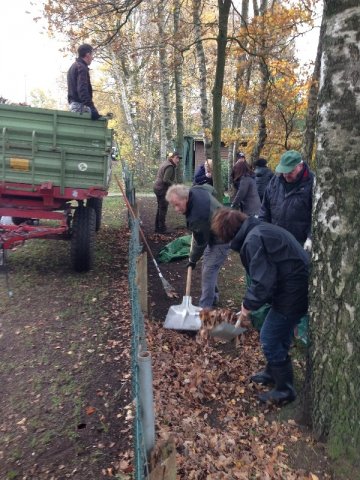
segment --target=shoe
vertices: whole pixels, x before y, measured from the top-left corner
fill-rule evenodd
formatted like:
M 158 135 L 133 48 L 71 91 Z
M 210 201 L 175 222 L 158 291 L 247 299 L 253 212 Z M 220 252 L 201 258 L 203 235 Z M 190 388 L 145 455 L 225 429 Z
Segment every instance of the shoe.
M 155 233 L 164 234 L 167 232 L 166 228 L 155 228 Z
M 293 384 L 293 370 L 290 356 L 282 365 L 271 366 L 271 373 L 274 379 L 275 383 L 275 388 L 258 396 L 260 401 L 266 403 L 270 402 L 279 405 L 283 405 L 290 402 L 294 401 L 296 397 L 296 393 Z

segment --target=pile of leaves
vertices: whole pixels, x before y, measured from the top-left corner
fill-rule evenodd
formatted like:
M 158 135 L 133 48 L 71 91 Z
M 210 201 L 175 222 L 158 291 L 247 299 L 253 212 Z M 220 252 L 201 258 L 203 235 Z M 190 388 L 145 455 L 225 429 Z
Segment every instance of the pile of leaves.
M 264 406 L 257 399 L 257 393 L 264 388 L 250 382 L 249 377 L 263 365 L 263 359 L 259 346 L 258 334 L 255 330 L 246 332 L 237 347 L 234 343 L 226 344 L 212 339 L 209 343 L 201 343 L 197 337 L 173 331 L 164 330 L 159 322 L 148 322 L 147 329 L 149 348 L 153 357 L 153 374 L 157 433 L 160 439 L 174 438 L 177 451 L 177 468 L 178 478 L 193 480 L 248 479 L 252 478 L 271 479 L 303 479 L 332 478 L 326 474 L 292 467 L 288 452 L 299 443 L 306 456 L 306 444 L 311 445 L 311 438 L 305 435 L 293 420 L 281 421 L 277 420 L 279 408 L 272 406 Z

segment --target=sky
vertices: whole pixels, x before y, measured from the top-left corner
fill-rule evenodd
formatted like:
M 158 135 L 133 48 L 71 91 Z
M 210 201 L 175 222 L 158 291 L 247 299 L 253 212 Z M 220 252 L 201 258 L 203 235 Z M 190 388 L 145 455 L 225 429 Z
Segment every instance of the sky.
M 44 27 L 45 23 L 41 24 L 34 22 L 33 18 L 36 14 L 29 0 L 9 0 L 1 9 L 0 48 L 1 69 L 0 82 L 0 95 L 12 102 L 26 102 L 32 89 L 39 88 L 50 93 L 53 98 L 66 105 L 66 93 L 59 85 L 59 80 L 74 60 L 74 56 L 64 57 L 64 53 L 58 52 L 62 45 L 60 41 L 49 38 Z M 41 0 L 33 0 L 34 4 L 41 5 Z M 27 15 L 26 10 L 33 13 Z
M 10 101 L 15 103 L 22 102 L 26 103 L 32 90 L 37 89 L 43 90 L 56 100 L 60 108 L 67 108 L 66 89 L 64 82 L 65 74 L 75 57 L 71 55 L 64 56 L 59 50 L 63 45 L 59 39 L 48 38 L 45 22 L 41 23 L 33 21 L 33 17 L 37 15 L 43 0 L 35 0 L 31 2 L 37 5 L 37 12 L 33 7 L 30 0 L 1 0 L 6 6 L 2 5 L 1 13 L 0 46 L 1 71 L 0 80 L 0 95 Z M 301 55 L 304 62 L 315 59 L 319 30 L 318 28 L 297 42 L 297 50 Z M 31 14 L 26 13 L 29 10 Z

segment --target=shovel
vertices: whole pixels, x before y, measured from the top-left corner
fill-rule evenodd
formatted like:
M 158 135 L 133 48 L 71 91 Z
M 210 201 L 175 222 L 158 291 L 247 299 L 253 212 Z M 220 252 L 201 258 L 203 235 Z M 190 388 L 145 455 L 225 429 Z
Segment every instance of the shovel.
M 240 327 L 241 321 L 241 316 L 234 325 L 226 322 L 223 322 L 210 330 L 209 334 L 214 337 L 219 338 L 226 341 L 231 341 L 239 335 L 244 333 L 248 329 Z
M 171 306 L 167 314 L 164 324 L 164 328 L 177 330 L 198 331 L 201 327 L 201 322 L 199 314 L 201 310 L 201 307 L 192 306 L 190 292 L 192 271 L 192 267 L 190 266 L 187 271 L 186 290 L 181 304 L 177 305 Z

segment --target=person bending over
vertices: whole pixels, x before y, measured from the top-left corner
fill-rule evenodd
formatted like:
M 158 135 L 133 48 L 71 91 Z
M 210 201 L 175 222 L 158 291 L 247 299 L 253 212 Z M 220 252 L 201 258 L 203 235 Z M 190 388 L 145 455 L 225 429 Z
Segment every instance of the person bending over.
M 290 402 L 294 400 L 296 396 L 293 383 L 293 371 L 291 358 L 289 352 L 294 328 L 308 309 L 308 292 L 309 260 L 308 255 L 293 235 L 283 228 L 260 220 L 233 209 L 223 208 L 215 213 L 212 220 L 211 227 L 215 235 L 225 243 L 230 242 L 230 248 L 239 252 L 241 261 L 251 281 L 246 290 L 241 307 L 241 315 L 247 319 L 251 312 L 258 309 L 266 303 L 270 303 L 271 307 L 266 317 L 260 332 L 260 342 L 267 363 L 265 369 L 250 377 L 253 382 L 266 385 L 275 384 L 274 389 L 259 395 L 259 399 L 264 402 L 273 402 L 279 404 Z

